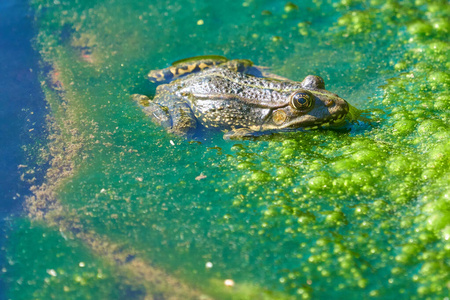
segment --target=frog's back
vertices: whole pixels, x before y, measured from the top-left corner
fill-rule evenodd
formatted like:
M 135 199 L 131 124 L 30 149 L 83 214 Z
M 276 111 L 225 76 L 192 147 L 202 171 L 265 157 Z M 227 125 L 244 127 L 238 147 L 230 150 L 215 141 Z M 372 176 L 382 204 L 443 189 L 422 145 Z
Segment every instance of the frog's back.
M 224 68 L 216 67 L 204 71 L 200 74 L 195 74 L 188 76 L 177 82 L 177 88 L 181 93 L 194 95 L 194 98 L 221 98 L 238 101 L 251 106 L 266 107 L 271 108 L 283 106 L 287 104 L 287 98 L 293 92 L 301 88 L 301 83 L 293 81 L 283 81 L 267 78 L 261 78 L 246 74 L 234 72 Z
M 299 83 L 291 81 L 289 82 L 284 82 L 276 80 L 270 80 L 231 71 L 227 69 L 217 67 L 208 69 L 199 74 L 193 74 L 172 82 L 171 88 L 188 102 L 197 119 L 206 127 L 219 127 L 225 129 L 249 126 L 260 126 L 265 122 L 273 109 L 283 107 L 288 105 L 288 98 L 291 93 L 300 87 Z

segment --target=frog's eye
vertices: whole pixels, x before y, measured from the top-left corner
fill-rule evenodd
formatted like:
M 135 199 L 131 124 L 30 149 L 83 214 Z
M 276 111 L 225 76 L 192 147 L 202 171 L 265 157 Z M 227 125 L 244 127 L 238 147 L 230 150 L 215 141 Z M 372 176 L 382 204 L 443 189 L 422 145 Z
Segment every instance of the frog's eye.
M 308 93 L 302 92 L 297 92 L 291 95 L 290 104 L 291 107 L 297 110 L 304 110 L 310 107 L 313 103 L 312 98 Z

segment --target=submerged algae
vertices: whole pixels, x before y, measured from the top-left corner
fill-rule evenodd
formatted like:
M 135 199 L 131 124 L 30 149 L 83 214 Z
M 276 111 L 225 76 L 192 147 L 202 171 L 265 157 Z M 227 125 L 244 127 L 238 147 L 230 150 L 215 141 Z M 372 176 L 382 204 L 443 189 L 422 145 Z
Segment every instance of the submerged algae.
M 422 3 L 411 1 L 344 1 L 332 7 L 315 0 L 309 7 L 312 12 L 305 21 L 294 9 L 286 18 L 274 9 L 269 21 L 257 19 L 250 21 L 252 12 L 241 9 L 233 23 L 253 22 L 258 33 L 285 37 L 277 44 L 268 39 L 245 38 L 249 32 L 236 31 L 226 14 L 217 18 L 225 25 L 222 36 L 217 39 L 203 29 L 213 26 L 205 15 L 215 15 L 222 7 L 213 8 L 197 3 L 196 16 L 206 19 L 201 29 L 194 29 L 195 22 L 191 25 L 192 41 L 183 41 L 195 48 L 201 33 L 209 37 L 197 54 L 219 48 L 224 52 L 242 51 L 244 45 L 273 53 L 272 63 L 287 75 L 318 72 L 325 77 L 342 73 L 344 80 L 331 82 L 345 94 L 351 91 L 358 107 L 377 112 L 378 124 L 349 126 L 349 132 L 322 131 L 279 135 L 268 141 L 243 142 L 235 145 L 216 139 L 199 144 L 180 141 L 152 126 L 126 98 L 137 89 L 150 89 L 139 76 L 160 63 L 165 48 L 156 45 L 152 30 L 159 29 L 169 44 L 178 44 L 171 36 L 181 33 L 178 27 L 161 27 L 165 22 L 187 24 L 173 16 L 181 8 L 177 5 L 145 6 L 117 3 L 113 6 L 80 4 L 72 6 L 48 5 L 45 11 L 40 9 L 38 46 L 43 56 L 58 72 L 57 80 L 65 94 L 63 101 L 49 99 L 57 123 L 69 126 L 63 137 L 81 148 L 72 160 L 77 166 L 65 179 L 59 182 L 55 194 L 62 209 L 47 217 L 55 225 L 66 224 L 67 230 L 95 233 L 95 238 L 104 238 L 120 246 L 120 252 L 155 264 L 216 298 L 333 298 L 390 297 L 418 298 L 447 296 L 450 282 L 449 251 L 449 164 L 448 43 L 445 39 L 445 26 L 423 26 L 418 23 L 434 24 L 450 13 L 444 2 Z M 308 40 L 296 45 L 302 35 L 294 25 L 291 31 L 280 32 L 272 23 L 294 24 L 309 21 Z M 339 55 L 350 54 L 334 65 L 337 50 L 328 49 L 328 42 L 339 46 Z M 245 7 L 254 10 L 272 8 L 262 0 Z M 219 43 L 241 40 L 243 44 L 235 50 Z M 269 62 L 267 54 L 252 50 L 249 54 Z M 338 17 L 334 7 L 342 16 L 330 30 L 326 26 Z M 222 285 L 229 277 L 236 283 L 232 288 Z M 130 13 L 119 18 L 109 17 L 122 10 Z M 130 27 L 137 19 L 149 27 Z M 72 139 L 71 128 L 84 138 Z M 63 40 L 55 39 L 55 30 L 62 33 Z M 383 57 L 379 67 L 373 57 Z M 391 77 L 378 91 L 376 86 Z M 187 54 L 170 52 L 167 57 Z M 325 20 L 325 25 L 319 26 L 316 19 Z M 195 180 L 201 173 L 207 178 Z M 209 261 L 213 268 L 204 268 Z
M 7 235 L 8 239 L 16 242 L 7 244 L 5 254 L 10 261 L 7 272 L 3 277 L 9 288 L 8 293 L 9 299 L 59 299 L 63 298 L 78 299 L 122 299 L 130 297 L 134 299 L 144 299 L 144 290 L 134 282 L 130 282 L 126 275 L 120 275 L 116 267 L 103 261 L 91 253 L 90 249 L 86 248 L 77 241 L 66 237 L 63 233 L 49 229 L 43 224 L 35 223 L 30 225 L 29 220 L 14 220 Z

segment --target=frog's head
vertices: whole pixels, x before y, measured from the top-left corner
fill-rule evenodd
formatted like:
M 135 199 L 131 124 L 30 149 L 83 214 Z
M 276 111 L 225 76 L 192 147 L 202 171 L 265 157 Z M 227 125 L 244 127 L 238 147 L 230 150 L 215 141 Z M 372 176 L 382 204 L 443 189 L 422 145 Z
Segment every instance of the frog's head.
M 319 76 L 309 75 L 300 83 L 301 87 L 288 95 L 287 100 L 288 104 L 272 111 L 271 118 L 267 118 L 266 128 L 279 129 L 294 129 L 298 128 L 313 129 L 320 127 L 333 126 L 338 126 L 345 122 L 345 117 L 349 111 L 349 107 L 348 103 L 337 95 L 326 90 L 323 79 Z

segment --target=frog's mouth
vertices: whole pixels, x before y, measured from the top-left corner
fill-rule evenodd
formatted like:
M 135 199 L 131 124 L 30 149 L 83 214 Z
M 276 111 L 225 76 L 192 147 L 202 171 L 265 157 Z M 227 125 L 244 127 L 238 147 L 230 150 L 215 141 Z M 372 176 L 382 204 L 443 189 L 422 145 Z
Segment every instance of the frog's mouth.
M 278 127 L 279 129 L 283 128 L 288 130 L 301 128 L 306 129 L 315 129 L 329 127 L 338 127 L 344 125 L 348 116 L 349 112 L 349 106 L 347 102 L 344 103 L 347 105 L 341 105 L 333 111 L 329 112 L 330 114 L 327 116 L 322 118 L 312 115 L 304 115 L 298 118 L 293 119 Z
M 319 126 L 321 127 L 336 126 L 334 127 L 341 126 L 344 124 L 345 124 L 348 111 L 342 113 L 337 115 L 333 115 L 329 120 L 330 121 L 325 121 L 321 124 Z
M 329 116 L 323 120 L 318 119 L 313 116 L 309 115 L 304 115 L 302 118 L 289 121 L 281 125 L 276 125 L 270 126 L 266 129 L 280 130 L 289 131 L 294 131 L 300 129 L 310 130 L 314 129 L 330 127 L 337 127 L 341 126 L 345 124 L 348 111 L 343 111 L 343 112 Z

